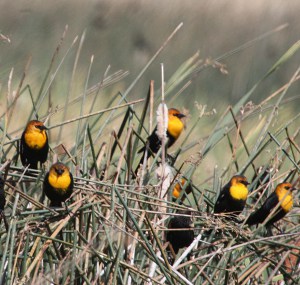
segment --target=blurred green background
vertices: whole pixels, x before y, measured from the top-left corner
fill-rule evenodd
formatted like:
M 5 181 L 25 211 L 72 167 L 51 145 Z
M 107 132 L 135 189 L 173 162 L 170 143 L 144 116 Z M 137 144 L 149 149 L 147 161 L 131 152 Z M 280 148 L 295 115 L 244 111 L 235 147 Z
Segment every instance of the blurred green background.
M 221 97 L 233 103 L 254 84 L 287 48 L 299 39 L 300 18 L 298 12 L 300 8 L 299 1 L 216 1 L 180 1 L 176 0 L 154 1 L 47 1 L 9 1 L 1 0 L 0 5 L 1 16 L 0 23 L 0 31 L 11 39 L 11 44 L 0 43 L 1 85 L 6 85 L 9 71 L 13 67 L 17 73 L 21 74 L 28 56 L 32 54 L 32 63 L 30 69 L 30 79 L 37 83 L 42 80 L 66 24 L 69 26 L 64 46 L 66 50 L 76 35 L 80 36 L 85 29 L 86 35 L 79 63 L 79 70 L 86 74 L 91 55 L 95 56 L 92 77 L 96 82 L 110 64 L 113 71 L 120 69 L 128 70 L 130 74 L 124 82 L 124 87 L 128 85 L 178 24 L 183 21 L 183 27 L 147 72 L 140 83 L 132 92 L 132 96 L 138 97 L 147 90 L 148 80 L 153 79 L 160 85 L 160 61 L 165 64 L 166 79 L 174 72 L 181 63 L 200 49 L 200 58 L 217 57 L 256 37 L 285 23 L 289 24 L 288 28 L 227 59 L 225 63 L 229 72 L 228 76 L 224 76 L 217 71 L 203 72 L 186 93 L 192 101 L 196 100 L 213 105 L 219 105 Z M 290 67 L 277 74 L 270 83 L 274 89 L 288 81 L 298 62 L 299 56 Z M 60 78 L 66 82 L 72 70 L 74 58 L 70 54 L 69 63 L 60 74 Z M 257 94 L 258 98 L 264 94 Z
M 63 103 L 70 89 L 72 99 L 83 93 L 91 56 L 95 55 L 88 84 L 89 87 L 100 81 L 110 64 L 109 75 L 119 70 L 128 70 L 130 74 L 124 79 L 102 93 L 102 99 L 97 101 L 94 110 L 101 110 L 106 106 L 105 102 L 109 100 L 119 92 L 123 93 L 161 45 L 179 23 L 183 21 L 183 26 L 135 86 L 128 96 L 128 100 L 146 97 L 150 79 L 155 80 L 156 90 L 160 85 L 160 63 L 163 62 L 165 67 L 165 80 L 167 81 L 180 65 L 198 51 L 203 61 L 209 58 L 216 58 L 231 51 L 245 43 L 283 24 L 289 24 L 286 28 L 221 61 L 226 67 L 228 74 L 224 75 L 216 68 L 209 68 L 200 73 L 194 78 L 192 84 L 168 107 L 187 108 L 191 116 L 187 124 L 188 128 L 199 114 L 194 101 L 207 106 L 207 110 L 216 109 L 217 115 L 204 118 L 193 133 L 194 142 L 208 136 L 211 129 L 229 104 L 233 104 L 253 86 L 288 48 L 299 39 L 300 16 L 300 2 L 296 0 L 292 1 L 227 1 L 223 0 L 207 1 L 190 0 L 138 1 L 134 0 L 112 1 L 36 1 L 7 1 L 1 0 L 0 5 L 0 32 L 9 38 L 10 42 L 4 40 L 0 41 L 0 56 L 1 114 L 5 109 L 9 74 L 13 67 L 12 86 L 16 90 L 28 58 L 33 57 L 23 85 L 29 84 L 35 98 L 48 69 L 53 55 L 66 25 L 69 28 L 55 64 L 59 64 L 76 36 L 80 38 L 85 30 L 85 36 L 71 88 L 70 83 L 74 63 L 80 40 L 78 40 L 67 56 L 53 82 L 50 92 L 55 106 Z M 256 104 L 289 81 L 299 64 L 299 54 L 296 54 L 292 59 L 269 78 L 255 91 L 251 99 Z M 14 112 L 14 124 L 9 125 L 9 133 L 18 137 L 28 118 L 32 105 L 28 95 L 20 97 Z M 287 104 L 283 114 L 299 112 L 298 101 Z M 72 108 L 69 118 L 79 115 L 80 105 Z M 215 158 L 206 169 L 212 169 L 216 163 L 224 163 Z M 295 96 L 298 88 L 292 87 L 289 96 Z M 42 110 L 40 116 L 47 114 L 47 108 Z M 119 122 L 112 125 L 117 130 Z M 27 111 L 23 106 L 30 106 Z M 252 121 L 252 125 L 260 123 Z

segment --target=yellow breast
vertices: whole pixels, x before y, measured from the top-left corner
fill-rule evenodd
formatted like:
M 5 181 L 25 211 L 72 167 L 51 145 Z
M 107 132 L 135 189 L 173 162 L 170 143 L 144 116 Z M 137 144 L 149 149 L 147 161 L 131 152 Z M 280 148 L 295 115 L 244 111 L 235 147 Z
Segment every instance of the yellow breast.
M 49 177 L 48 180 L 51 186 L 57 189 L 60 189 L 65 190 L 70 186 L 71 180 L 70 176 L 68 173 L 64 173 L 60 176 L 54 175 L 56 174 L 49 173 Z
M 173 117 L 169 117 L 168 126 L 168 131 L 171 136 L 176 139 L 178 138 L 182 131 L 184 127 L 184 125 L 180 119 L 178 117 L 172 116 Z
M 285 212 L 289 212 L 292 209 L 293 205 L 293 198 L 292 193 L 288 191 L 284 191 L 281 189 L 280 191 L 276 191 L 276 193 L 278 197 L 281 204 L 281 206 Z
M 233 185 L 229 189 L 231 197 L 232 197 L 237 200 L 246 200 L 248 195 L 248 190 L 246 186 L 244 184 L 240 183 L 239 184 Z
M 31 148 L 36 149 L 40 149 L 45 146 L 45 144 L 47 140 L 46 132 L 44 131 L 32 131 L 28 132 L 25 132 L 25 141 L 27 145 Z

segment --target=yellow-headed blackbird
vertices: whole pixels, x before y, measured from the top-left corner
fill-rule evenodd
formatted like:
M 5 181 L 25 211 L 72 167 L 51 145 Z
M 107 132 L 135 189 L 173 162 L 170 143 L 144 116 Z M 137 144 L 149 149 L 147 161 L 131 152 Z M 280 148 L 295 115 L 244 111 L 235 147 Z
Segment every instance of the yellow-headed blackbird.
M 48 150 L 49 149 L 47 133 L 46 132 L 47 128 L 44 126 L 43 122 L 35 120 L 31 120 L 27 125 L 23 133 L 22 134 L 20 146 L 20 153 L 21 159 L 23 166 L 28 166 L 29 164 L 31 169 L 37 169 L 38 162 L 43 163 L 47 160 Z
M 183 177 L 181 180 L 181 181 L 176 184 L 173 189 L 172 195 L 174 199 L 178 199 L 180 197 L 182 190 L 185 185 L 186 181 Z M 185 190 L 185 194 L 188 195 L 190 192 L 191 194 L 192 189 L 190 183 L 186 186 Z M 182 199 L 183 201 L 185 196 L 183 194 Z
M 248 194 L 248 190 L 247 186 L 249 183 L 246 177 L 241 175 L 237 175 L 232 177 L 230 181 L 221 189 L 219 196 L 215 204 L 214 209 L 214 213 L 227 213 L 236 216 L 240 214 L 243 210 L 245 206 Z
M 191 218 L 192 217 L 186 216 L 191 214 L 190 211 L 185 211 L 180 214 L 184 214 L 181 216 L 182 215 L 177 215 L 171 218 L 169 223 L 168 225 L 168 229 L 181 229 L 183 230 L 173 231 L 168 231 L 166 235 L 166 239 L 172 246 L 175 253 L 176 254 L 177 254 L 180 248 L 187 247 L 193 242 L 194 238 L 194 234 L 193 223 Z
M 50 201 L 50 207 L 60 207 L 62 203 L 66 201 L 71 195 L 73 190 L 73 177 L 69 170 L 67 166 L 59 162 L 52 165 L 49 172 L 45 176 L 43 187 L 43 191 Z
M 293 201 L 292 190 L 295 190 L 290 183 L 284 183 L 278 184 L 274 192 L 269 196 L 268 196 L 266 200 L 260 208 L 249 216 L 245 223 L 249 225 L 253 225 L 263 223 L 270 214 L 275 207 L 280 203 L 279 207 L 272 217 L 267 221 L 266 226 L 268 227 L 282 218 L 292 209 L 293 205 Z
M 170 147 L 173 145 L 180 135 L 184 127 L 184 123 L 182 122 L 182 118 L 186 117 L 184 114 L 180 113 L 180 111 L 176 109 L 172 108 L 171 107 L 168 111 L 168 121 L 167 134 L 168 140 L 166 143 L 166 147 Z M 151 151 L 154 154 L 158 152 L 161 146 L 161 142 L 157 134 L 157 126 L 153 131 L 151 135 L 148 137 L 146 145 L 148 145 L 150 151 L 148 151 L 147 156 L 148 159 L 151 155 Z M 138 153 L 144 152 L 139 164 L 143 163 L 146 147 L 145 145 L 144 147 L 139 150 Z
M 2 177 L 0 175 L 0 215 L 1 215 L 4 209 L 6 200 L 5 198 L 4 187 L 4 181 Z

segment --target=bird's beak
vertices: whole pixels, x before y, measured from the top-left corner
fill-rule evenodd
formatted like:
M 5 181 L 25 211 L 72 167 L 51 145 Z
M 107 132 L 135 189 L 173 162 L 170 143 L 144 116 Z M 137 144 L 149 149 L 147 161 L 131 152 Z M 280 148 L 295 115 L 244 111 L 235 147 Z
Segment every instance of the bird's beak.
M 55 170 L 59 176 L 63 174 L 64 172 L 64 170 L 62 169 L 55 169 Z
M 45 126 L 44 125 L 36 127 L 42 131 L 43 130 L 47 130 L 49 129 Z
M 177 115 L 177 117 L 181 119 L 182 118 L 186 117 L 186 115 L 180 113 L 180 114 Z

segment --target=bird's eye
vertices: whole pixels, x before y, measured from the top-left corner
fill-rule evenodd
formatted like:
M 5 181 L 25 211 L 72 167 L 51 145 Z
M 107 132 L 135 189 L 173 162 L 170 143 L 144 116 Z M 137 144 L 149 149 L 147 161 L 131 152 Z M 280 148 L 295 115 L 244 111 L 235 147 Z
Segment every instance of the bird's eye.
M 290 186 L 285 186 L 284 188 L 287 190 L 291 189 L 290 188 Z

